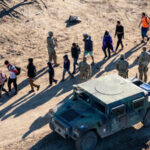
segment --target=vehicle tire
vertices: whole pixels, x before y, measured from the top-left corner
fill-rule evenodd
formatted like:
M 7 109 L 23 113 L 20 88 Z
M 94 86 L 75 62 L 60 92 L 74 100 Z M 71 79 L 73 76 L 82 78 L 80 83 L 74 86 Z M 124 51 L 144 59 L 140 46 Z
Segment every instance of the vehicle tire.
M 87 132 L 77 140 L 75 144 L 76 144 L 76 149 L 79 150 L 94 150 L 98 142 L 98 138 L 97 134 L 93 131 L 88 131 L 90 132 Z
M 146 126 L 150 126 L 150 110 L 148 110 L 145 117 L 143 121 L 143 125 Z

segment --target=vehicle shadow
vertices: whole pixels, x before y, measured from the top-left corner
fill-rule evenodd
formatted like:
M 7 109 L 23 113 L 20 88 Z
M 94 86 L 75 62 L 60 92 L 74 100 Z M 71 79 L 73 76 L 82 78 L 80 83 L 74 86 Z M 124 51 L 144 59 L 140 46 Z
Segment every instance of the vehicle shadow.
M 33 132 L 41 128 L 49 123 L 49 116 L 47 112 L 44 116 L 41 116 L 36 119 L 31 125 L 29 129 L 22 137 L 22 139 L 24 139 Z M 64 101 L 69 100 L 72 95 L 73 94 L 69 94 L 66 98 L 65 96 L 65 99 L 60 102 Z M 47 111 L 48 113 L 48 110 Z
M 1 5 L 2 3 L 3 8 L 4 9 L 0 11 L 0 18 L 4 18 L 2 17 L 9 15 L 7 16 L 18 18 L 20 17 L 17 15 L 22 15 L 18 12 L 14 10 L 21 6 L 26 5 L 30 5 L 34 3 L 35 2 L 25 2 L 28 0 L 23 0 L 25 1 L 21 2 L 14 6 L 10 8 L 9 8 L 5 2 L 3 1 L 0 2 Z
M 33 109 L 37 108 L 37 107 L 42 105 L 48 101 L 50 101 L 52 98 L 57 97 L 63 94 L 72 90 L 75 83 L 75 81 L 73 80 L 67 80 L 64 82 L 60 82 L 59 84 L 55 85 L 54 86 L 50 88 L 51 87 L 46 87 L 44 90 L 37 94 L 37 95 L 33 93 L 34 94 L 27 94 L 25 95 L 21 98 L 17 100 L 13 103 L 0 111 L 1 112 L 0 115 L 1 121 L 2 121 L 10 117 L 11 116 L 17 117 Z M 13 108 L 13 111 L 9 113 L 10 109 L 11 111 Z
M 136 128 L 131 127 L 131 128 L 121 131 L 113 135 L 103 139 L 100 139 L 97 146 L 95 150 L 142 150 L 148 150 L 150 147 L 150 145 L 148 145 L 148 143 L 150 144 L 149 140 L 150 140 L 150 133 L 147 131 L 150 131 L 150 128 L 146 128 L 144 127 L 138 130 L 134 129 Z M 57 134 L 52 132 L 39 141 L 29 149 L 32 150 L 71 150 L 75 150 L 75 146 L 74 141 L 70 139 L 66 140 L 62 138 L 58 135 Z

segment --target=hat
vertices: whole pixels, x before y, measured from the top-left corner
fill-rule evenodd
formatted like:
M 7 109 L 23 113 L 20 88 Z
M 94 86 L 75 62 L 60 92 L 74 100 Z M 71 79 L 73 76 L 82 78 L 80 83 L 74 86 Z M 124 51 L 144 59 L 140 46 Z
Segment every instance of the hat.
M 86 33 L 84 33 L 83 36 L 88 36 L 88 34 Z
M 51 30 L 49 33 L 49 36 L 53 36 L 53 32 Z
M 125 59 L 125 55 L 123 54 L 121 54 L 120 57 L 121 59 Z

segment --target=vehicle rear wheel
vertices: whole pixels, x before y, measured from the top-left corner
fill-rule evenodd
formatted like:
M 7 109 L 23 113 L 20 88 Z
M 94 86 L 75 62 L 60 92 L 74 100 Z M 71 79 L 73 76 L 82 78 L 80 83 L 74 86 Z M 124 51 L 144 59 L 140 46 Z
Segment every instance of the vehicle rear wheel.
M 143 122 L 144 126 L 150 126 L 150 110 L 147 111 L 149 112 L 147 112 Z
M 52 131 L 55 132 L 55 130 L 53 129 L 55 129 L 53 124 L 50 120 L 49 122 L 49 126 Z
M 90 131 L 86 133 L 82 136 L 76 141 L 76 146 L 77 150 L 94 150 L 96 146 L 98 141 L 98 137 L 96 133 L 92 131 Z

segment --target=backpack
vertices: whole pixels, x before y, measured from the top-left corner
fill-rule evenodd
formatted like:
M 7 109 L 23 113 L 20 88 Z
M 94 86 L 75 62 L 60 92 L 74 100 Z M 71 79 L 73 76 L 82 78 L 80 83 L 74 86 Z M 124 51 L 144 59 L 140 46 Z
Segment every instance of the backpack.
M 16 66 L 15 67 L 18 72 L 16 74 L 17 76 L 20 75 L 21 72 L 21 68 Z

